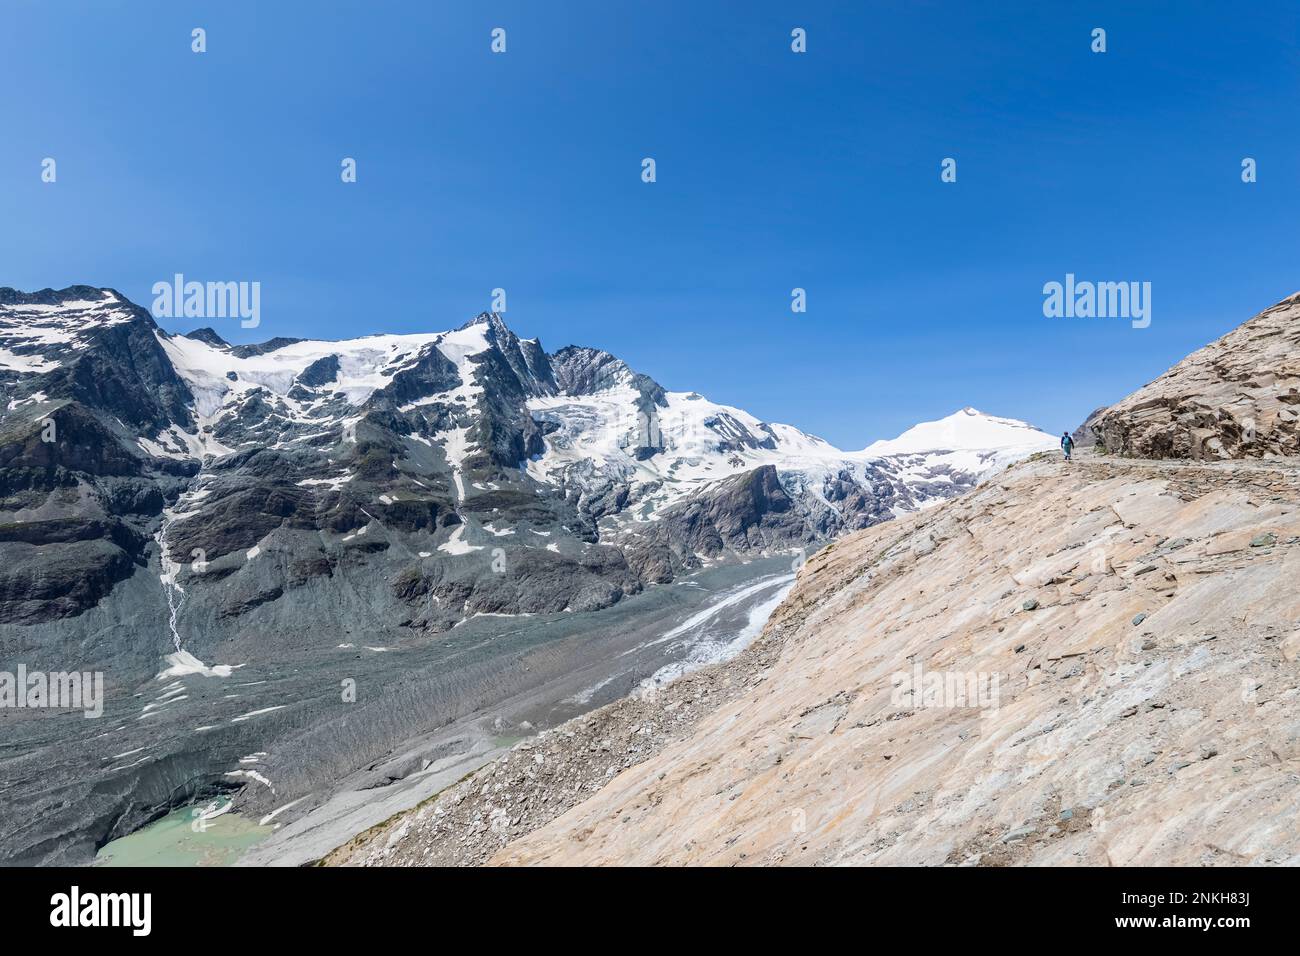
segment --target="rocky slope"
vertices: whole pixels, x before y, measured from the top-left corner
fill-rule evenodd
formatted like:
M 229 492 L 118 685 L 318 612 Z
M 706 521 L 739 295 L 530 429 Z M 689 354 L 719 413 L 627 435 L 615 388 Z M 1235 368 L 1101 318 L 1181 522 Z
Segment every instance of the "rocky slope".
M 1299 293 L 1280 302 L 1213 343 L 1185 358 L 1161 377 L 1115 405 L 1091 415 L 1085 430 L 1112 453 L 1151 458 L 1187 458 L 1209 460 L 1300 455 L 1300 297 Z
M 1297 776 L 1300 771 L 1300 602 L 1290 584 L 1300 572 L 1300 473 L 1295 464 L 1198 466 L 1089 458 L 1069 466 L 1053 458 L 1024 463 L 962 499 L 848 537 L 810 559 L 760 642 L 735 660 L 662 689 L 653 699 L 624 701 L 534 742 L 336 856 L 335 862 L 369 864 L 482 861 L 511 864 L 1006 864 L 1300 863 Z M 948 696 L 923 676 L 918 699 L 905 692 L 917 668 L 967 695 Z

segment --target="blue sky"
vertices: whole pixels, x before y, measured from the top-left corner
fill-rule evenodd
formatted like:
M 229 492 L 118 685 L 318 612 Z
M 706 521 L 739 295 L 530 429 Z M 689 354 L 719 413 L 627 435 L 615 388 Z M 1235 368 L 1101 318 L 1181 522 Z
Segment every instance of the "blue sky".
M 263 323 L 256 331 L 214 321 L 231 342 L 286 336 L 338 337 L 452 327 L 489 306 L 492 288 L 507 289 L 509 325 L 553 350 L 570 342 L 605 347 L 672 389 L 692 389 L 853 448 L 969 404 L 1059 432 L 1150 380 L 1183 356 L 1299 288 L 1295 215 L 1300 194 L 1300 13 L 1293 4 L 1152 3 L 897 3 L 351 2 L 6 0 L 0 8 L 0 283 L 27 289 L 83 283 L 116 287 L 147 307 L 152 284 L 180 271 L 190 279 L 260 281 Z M 1152 326 L 1137 331 L 1124 319 L 1044 318 L 1042 286 L 1069 273 L 1096 281 L 1151 281 Z M 357 158 L 358 183 L 340 182 L 342 157 Z M 808 53 L 790 52 L 791 28 L 807 29 Z M 1242 157 L 1258 160 L 1258 183 L 1241 183 Z M 790 312 L 791 288 L 807 289 L 808 312 Z M 507 29 L 507 53 L 489 51 L 492 28 Z M 190 52 L 193 27 L 207 29 L 208 52 Z M 1090 52 L 1092 28 L 1107 29 L 1107 53 Z M 42 158 L 57 159 L 57 183 L 40 182 Z M 957 183 L 940 182 L 942 158 L 957 159 Z M 641 159 L 656 159 L 658 182 L 641 182 Z

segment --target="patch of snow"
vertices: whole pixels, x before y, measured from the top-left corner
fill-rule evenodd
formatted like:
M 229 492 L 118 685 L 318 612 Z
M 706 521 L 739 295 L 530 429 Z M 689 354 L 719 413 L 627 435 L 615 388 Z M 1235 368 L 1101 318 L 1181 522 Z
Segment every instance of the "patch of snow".
M 274 788 L 269 779 L 256 771 L 248 770 L 235 770 L 226 772 L 225 776 L 238 777 L 243 777 L 251 779 L 263 784 L 274 793 Z
M 352 480 L 352 474 L 333 478 L 304 479 L 295 483 L 299 486 L 314 487 L 325 486 L 333 490 L 337 490 L 344 484 Z
M 188 651 L 182 650 L 166 655 L 165 660 L 169 666 L 156 675 L 156 679 L 162 679 L 195 675 L 210 677 L 229 677 L 234 670 L 245 665 L 230 665 L 220 664 L 209 667 Z
M 265 826 L 275 819 L 278 815 L 296 805 L 306 799 L 306 797 L 299 798 L 275 809 L 268 814 L 262 817 L 259 821 L 259 826 Z
M 474 546 L 462 540 L 466 525 L 462 523 L 456 527 L 448 541 L 438 546 L 438 550 L 451 555 L 462 555 L 478 550 L 483 550 L 482 546 Z
M 231 719 L 231 723 L 239 723 L 264 714 L 283 709 L 289 705 L 278 705 L 255 710 Z

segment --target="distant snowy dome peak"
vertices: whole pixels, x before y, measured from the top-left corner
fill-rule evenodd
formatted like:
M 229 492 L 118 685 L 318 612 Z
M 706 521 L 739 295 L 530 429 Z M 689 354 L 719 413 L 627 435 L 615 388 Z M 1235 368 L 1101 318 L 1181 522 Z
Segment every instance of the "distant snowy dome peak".
M 988 415 L 970 406 L 936 421 L 924 422 L 914 426 L 893 439 L 876 441 L 863 450 L 864 454 L 881 456 L 939 451 L 992 450 L 1029 448 L 1038 448 L 1044 445 L 1045 434 L 1026 422 Z

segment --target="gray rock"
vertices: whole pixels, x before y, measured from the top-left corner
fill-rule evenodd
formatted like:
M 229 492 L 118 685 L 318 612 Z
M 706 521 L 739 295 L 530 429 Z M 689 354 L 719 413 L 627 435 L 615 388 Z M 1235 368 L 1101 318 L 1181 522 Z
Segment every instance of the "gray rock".
M 1036 827 L 1032 826 L 1023 826 L 1010 831 L 1003 837 L 1001 842 L 1006 843 L 1016 842 L 1032 835 L 1036 832 Z

